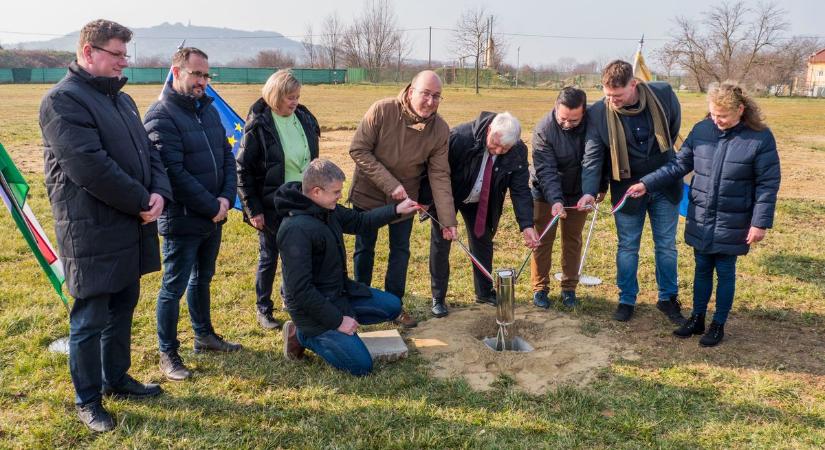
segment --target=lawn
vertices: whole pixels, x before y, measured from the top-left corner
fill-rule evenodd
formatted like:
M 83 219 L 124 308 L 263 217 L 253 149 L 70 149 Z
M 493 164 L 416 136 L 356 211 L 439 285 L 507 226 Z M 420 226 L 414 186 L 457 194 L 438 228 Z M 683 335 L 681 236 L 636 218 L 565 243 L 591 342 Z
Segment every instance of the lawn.
M 213 286 L 212 315 L 217 332 L 245 347 L 239 354 L 198 356 L 192 352 L 192 334 L 185 310 L 179 327 L 182 355 L 196 376 L 184 383 L 165 382 L 158 371 L 155 302 L 160 280 L 158 273 L 144 277 L 133 329 L 132 376 L 161 383 L 167 394 L 144 402 L 106 400 L 119 423 L 114 433 L 92 436 L 76 418 L 66 355 L 47 352 L 47 344 L 68 333 L 67 313 L 51 289 L 8 214 L 0 213 L 0 359 L 0 448 L 57 447 L 124 448 L 611 448 L 825 448 L 825 211 L 825 130 L 825 103 L 820 99 L 760 99 L 778 142 L 783 166 L 783 182 L 774 230 L 739 263 L 736 299 L 724 343 L 715 349 L 699 349 L 695 339 L 679 342 L 669 334 L 673 327 L 656 311 L 652 244 L 648 230 L 642 244 L 639 276 L 641 288 L 637 318 L 625 325 L 609 320 L 618 295 L 615 286 L 615 230 L 611 220 L 601 220 L 597 226 L 586 272 L 605 279 L 601 286 L 578 289 L 585 305 L 575 312 L 550 311 L 580 320 L 588 333 L 607 333 L 640 358 L 616 358 L 587 385 L 564 384 L 541 396 L 522 393 L 504 376 L 492 391 L 475 391 L 462 379 L 438 380 L 430 375 L 426 360 L 416 353 L 398 363 L 380 364 L 370 377 L 354 378 L 335 371 L 314 356 L 306 362 L 288 363 L 281 358 L 281 336 L 258 328 L 254 312 L 254 273 L 257 260 L 257 238 L 235 210 L 227 226 Z M 0 85 L 0 142 L 10 151 L 32 186 L 28 202 L 52 237 L 53 227 L 43 181 L 37 108 L 47 86 Z M 398 86 L 305 86 L 301 99 L 316 115 L 323 128 L 321 154 L 340 163 L 349 176 L 353 171 L 347 144 L 362 114 L 375 99 L 397 94 Z M 522 120 L 526 142 L 536 122 L 551 108 L 556 92 L 544 90 L 484 90 L 478 97 L 470 90 L 447 88 L 441 112 L 451 126 L 472 119 L 482 110 L 509 110 Z M 420 320 L 429 317 L 428 226 L 415 225 L 406 305 Z M 511 210 L 506 209 L 496 245 L 496 266 L 517 266 L 525 254 Z M 457 308 L 472 304 L 472 282 L 467 258 L 453 251 L 450 304 Z M 692 250 L 684 244 L 679 226 L 679 284 L 683 303 L 690 305 L 693 262 Z M 217 86 L 220 93 L 242 115 L 259 94 L 258 86 Z M 683 136 L 706 111 L 702 95 L 680 93 L 683 110 Z M 160 86 L 127 86 L 143 112 L 156 97 Z M 527 306 L 531 293 L 524 281 L 518 287 L 518 302 Z M 386 254 L 380 251 L 374 279 L 382 281 Z M 384 231 L 377 249 L 387 249 Z

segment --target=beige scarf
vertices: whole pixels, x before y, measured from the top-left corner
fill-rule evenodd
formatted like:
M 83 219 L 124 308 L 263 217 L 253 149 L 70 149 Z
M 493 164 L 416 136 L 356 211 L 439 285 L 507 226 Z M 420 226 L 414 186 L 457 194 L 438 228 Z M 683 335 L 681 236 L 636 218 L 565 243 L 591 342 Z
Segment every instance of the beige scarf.
M 654 133 L 661 152 L 670 151 L 672 145 L 667 118 L 661 104 L 649 86 L 640 79 L 636 78 L 639 97 L 638 107 L 632 109 L 625 107 L 615 110 L 605 96 L 606 113 L 611 160 L 612 178 L 617 181 L 631 178 L 626 137 L 620 116 L 635 116 L 643 113 L 649 104 L 654 127 Z

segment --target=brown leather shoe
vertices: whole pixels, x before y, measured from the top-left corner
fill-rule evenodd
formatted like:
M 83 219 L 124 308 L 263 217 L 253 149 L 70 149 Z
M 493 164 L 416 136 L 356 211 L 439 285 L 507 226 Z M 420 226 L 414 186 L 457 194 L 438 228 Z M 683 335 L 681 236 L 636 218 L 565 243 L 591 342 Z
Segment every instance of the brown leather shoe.
M 284 344 L 283 353 L 285 358 L 289 360 L 296 360 L 304 358 L 304 352 L 305 348 L 300 343 L 296 335 L 297 329 L 293 321 L 288 321 L 283 325 L 282 334 Z
M 405 328 L 415 328 L 418 324 L 417 320 L 410 315 L 404 309 L 394 321 L 394 323 L 401 326 Z

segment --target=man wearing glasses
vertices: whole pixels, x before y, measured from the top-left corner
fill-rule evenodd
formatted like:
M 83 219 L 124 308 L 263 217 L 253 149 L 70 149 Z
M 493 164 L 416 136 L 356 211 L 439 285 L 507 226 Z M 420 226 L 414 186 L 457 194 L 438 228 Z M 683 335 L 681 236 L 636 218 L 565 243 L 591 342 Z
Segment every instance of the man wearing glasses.
M 240 349 L 241 345 L 226 341 L 214 331 L 210 316 L 210 284 L 214 273 L 221 242 L 222 226 L 226 221 L 231 201 L 235 199 L 237 181 L 234 157 L 218 112 L 205 92 L 209 77 L 208 56 L 202 51 L 191 46 L 177 50 L 172 59 L 172 80 L 164 88 L 160 99 L 151 106 L 145 116 L 145 127 L 154 146 L 160 154 L 172 186 L 174 197 L 159 219 L 159 233 L 164 236 L 163 246 L 164 272 L 157 300 L 157 317 L 161 372 L 170 380 L 181 381 L 192 376 L 178 352 L 177 332 L 181 298 L 185 290 L 194 336 L 194 350 L 232 352 Z
M 582 247 L 582 233 L 588 212 L 574 209 L 582 193 L 581 184 L 582 164 L 585 142 L 587 101 L 585 92 L 575 87 L 568 86 L 561 90 L 551 111 L 538 122 L 533 135 L 533 160 L 535 172 L 531 180 L 536 227 L 542 232 L 556 214 L 562 216 L 558 225 L 549 230 L 531 257 L 531 282 L 533 290 L 533 302 L 535 306 L 546 309 L 551 306 L 549 292 L 551 262 L 554 243 L 558 233 L 561 237 L 561 262 L 562 272 L 560 304 L 568 308 L 574 308 L 579 304 L 575 293 L 579 278 L 579 269 Z M 602 177 L 596 201 L 602 201 L 607 188 L 607 180 Z
M 46 94 L 41 103 L 39 120 L 44 142 L 45 180 L 53 213 L 60 256 L 66 271 L 66 286 L 75 300 L 70 314 L 69 363 L 78 414 L 81 421 L 96 433 L 114 429 L 113 417 L 103 408 L 101 394 L 135 398 L 155 396 L 163 392 L 157 384 L 140 384 L 129 375 L 132 318 L 139 296 L 141 275 L 160 269 L 156 222 L 172 192 L 158 152 L 151 146 L 133 99 L 119 90 L 128 82 L 122 75 L 128 64 L 126 46 L 133 34 L 128 28 L 108 20 L 96 20 L 85 25 L 80 32 L 76 61 L 70 64 L 67 75 Z
M 350 154 L 356 164 L 349 199 L 355 208 L 362 211 L 374 209 L 392 203 L 397 203 L 407 198 L 418 200 L 421 178 L 427 172 L 441 224 L 445 227 L 442 231 L 444 239 L 454 239 L 457 223 L 451 188 L 448 155 L 449 126 L 437 112 L 442 96 L 442 82 L 435 72 L 427 70 L 416 75 L 408 86 L 401 91 L 397 97 L 379 100 L 370 107 L 358 127 L 350 147 Z M 409 241 L 413 224 L 412 217 L 408 215 L 389 225 L 389 251 L 384 290 L 402 299 L 405 293 L 406 277 L 410 254 Z M 354 258 L 354 280 L 371 285 L 377 230 L 356 235 Z M 407 328 L 416 326 L 418 322 L 403 310 L 395 322 Z

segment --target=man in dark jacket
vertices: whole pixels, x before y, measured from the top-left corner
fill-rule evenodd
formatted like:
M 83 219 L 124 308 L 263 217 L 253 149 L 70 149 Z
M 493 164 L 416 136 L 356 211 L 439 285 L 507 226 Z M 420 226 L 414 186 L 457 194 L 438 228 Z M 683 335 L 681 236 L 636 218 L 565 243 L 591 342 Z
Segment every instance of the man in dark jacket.
M 535 305 L 542 308 L 549 308 L 548 288 L 553 246 L 558 229 L 561 228 L 562 256 L 561 302 L 564 306 L 573 307 L 577 304 L 575 290 L 578 284 L 582 242 L 581 236 L 588 212 L 569 208 L 576 205 L 582 194 L 581 185 L 582 159 L 584 151 L 586 124 L 586 93 L 576 87 L 565 87 L 559 93 L 553 110 L 537 124 L 533 137 L 533 163 L 535 171 L 531 181 L 536 229 L 541 233 L 556 214 L 562 216 L 557 226 L 547 232 L 531 257 L 531 282 L 534 294 L 533 299 Z M 599 190 L 597 201 L 601 201 L 606 191 L 606 182 L 604 178 Z
M 158 153 L 151 145 L 142 124 L 134 100 L 120 90 L 128 80 L 121 73 L 128 65 L 127 44 L 133 35 L 129 29 L 108 20 L 96 20 L 85 25 L 80 33 L 76 61 L 70 65 L 67 75 L 46 94 L 41 103 L 39 120 L 44 142 L 45 179 L 55 223 L 57 242 L 69 292 L 75 299 L 70 316 L 69 363 L 79 418 L 93 431 L 108 431 L 114 428 L 114 421 L 102 405 L 101 394 L 129 397 L 155 396 L 162 392 L 157 384 L 140 384 L 129 375 L 132 316 L 139 297 L 141 275 L 160 269 L 156 220 L 163 209 L 165 198 L 171 199 L 171 190 Z
M 470 250 L 487 270 L 491 271 L 493 255 L 493 241 L 502 212 L 505 196 L 509 190 L 519 228 L 522 232 L 526 245 L 533 249 L 538 243 L 538 237 L 533 227 L 533 208 L 529 185 L 529 169 L 527 161 L 527 148 L 520 138 L 521 127 L 517 119 L 508 112 L 501 113 L 483 112 L 475 121 L 462 124 L 451 130 L 449 144 L 450 182 L 453 194 L 455 210 L 461 213 L 466 226 Z M 450 271 L 449 259 L 451 240 L 445 239 L 439 224 L 432 222 L 431 227 L 430 256 L 429 266 L 431 278 L 432 300 L 431 312 L 436 317 L 445 317 L 448 313 L 445 299 L 447 291 Z M 474 266 L 473 273 L 476 302 L 496 305 L 496 299 L 491 280 Z M 432 211 L 433 216 L 438 217 L 438 211 Z
M 397 317 L 401 309 L 401 300 L 396 296 L 353 281 L 348 277 L 343 233 L 354 234 L 375 229 L 414 211 L 417 203 L 407 198 L 397 205 L 391 204 L 365 212 L 358 212 L 337 204 L 341 196 L 345 176 L 341 170 L 329 160 L 316 159 L 311 162 L 303 174 L 303 182 L 290 182 L 280 187 L 275 196 L 276 208 L 283 219 L 278 232 L 277 240 L 281 253 L 285 292 L 285 306 L 292 319 L 283 325 L 284 354 L 287 359 L 300 359 L 306 346 L 336 368 L 347 371 L 354 375 L 366 375 L 372 371 L 372 359 L 364 344 L 356 334 L 359 324 L 372 324 L 390 321 Z
M 678 99 L 669 85 L 661 82 L 648 83 L 633 77 L 632 65 L 624 61 L 616 60 L 607 65 L 602 74 L 604 99 L 589 108 L 582 178 L 583 195 L 578 204 L 581 210 L 587 205 L 594 205 L 604 165 L 609 165 L 611 200 L 615 207 L 624 198 L 628 187 L 674 158 L 673 144 L 678 135 L 681 121 L 681 111 Z M 649 214 L 655 251 L 655 270 L 658 287 L 657 308 L 674 323 L 679 324 L 685 322 L 678 300 L 676 234 L 678 219 L 678 207 L 682 193 L 681 180 L 675 180 L 660 192 L 635 199 L 627 198 L 624 206 L 614 214 L 618 237 L 617 264 L 617 282 L 620 293 L 614 320 L 627 321 L 632 317 L 639 289 L 637 280 L 638 256 L 645 216 Z
M 145 117 L 145 127 L 154 146 L 160 154 L 172 186 L 174 198 L 159 219 L 159 231 L 163 237 L 164 274 L 157 301 L 157 316 L 161 371 L 170 380 L 183 380 L 192 376 L 178 352 L 177 329 L 180 297 L 186 290 L 188 308 L 195 336 L 194 350 L 237 351 L 241 345 L 228 342 L 214 332 L 210 316 L 210 285 L 221 243 L 222 227 L 236 192 L 235 160 L 218 113 L 205 91 L 209 76 L 208 56 L 199 49 L 187 47 L 176 51 L 172 61 L 173 80 L 164 87 L 161 98 L 150 107 Z

